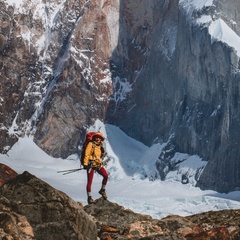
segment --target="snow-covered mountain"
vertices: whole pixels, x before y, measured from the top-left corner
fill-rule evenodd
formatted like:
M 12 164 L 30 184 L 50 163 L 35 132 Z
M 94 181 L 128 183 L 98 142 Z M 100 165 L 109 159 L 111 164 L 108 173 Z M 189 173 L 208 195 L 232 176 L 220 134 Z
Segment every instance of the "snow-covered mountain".
M 238 131 L 239 127 L 239 84 L 240 2 L 220 0 L 171 0 L 167 1 L 151 0 L 124 1 L 118 0 L 53 1 L 31 0 L 2 0 L 0 4 L 1 29 L 0 34 L 0 150 L 6 154 L 21 136 L 32 136 L 36 144 L 51 156 L 65 158 L 78 152 L 87 130 L 97 120 L 120 127 L 126 134 L 153 148 L 157 144 L 164 145 L 153 159 L 145 164 L 144 173 L 152 166 L 157 166 L 152 178 L 167 179 L 172 171 L 179 169 L 179 162 L 189 165 L 191 161 L 188 156 L 193 155 L 194 165 L 198 163 L 198 170 L 193 173 L 183 168 L 180 176 L 194 182 L 203 189 L 212 189 L 223 192 L 239 189 L 240 183 L 239 153 L 238 146 L 240 142 Z M 136 149 L 136 154 L 142 153 Z

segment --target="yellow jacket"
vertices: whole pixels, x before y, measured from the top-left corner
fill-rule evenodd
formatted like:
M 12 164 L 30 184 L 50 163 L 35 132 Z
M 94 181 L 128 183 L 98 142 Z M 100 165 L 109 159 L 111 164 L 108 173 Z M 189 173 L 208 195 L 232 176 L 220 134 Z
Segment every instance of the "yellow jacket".
M 90 160 L 93 160 L 93 164 L 92 166 L 94 169 L 94 167 L 98 168 L 102 167 L 102 163 L 101 158 L 102 156 L 101 145 L 97 145 L 96 143 L 90 142 L 89 142 L 85 150 L 85 154 L 84 158 L 83 163 L 84 166 L 88 166 Z

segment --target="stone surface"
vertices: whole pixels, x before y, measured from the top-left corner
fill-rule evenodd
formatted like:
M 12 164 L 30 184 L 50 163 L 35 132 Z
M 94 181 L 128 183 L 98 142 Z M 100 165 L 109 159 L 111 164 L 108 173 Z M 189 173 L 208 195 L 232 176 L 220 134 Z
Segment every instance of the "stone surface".
M 96 200 L 96 204 L 88 205 L 84 207 L 85 211 L 89 214 L 94 217 L 98 230 L 98 235 L 100 239 L 143 239 L 154 240 L 159 239 L 184 240 L 217 240 L 238 239 L 240 235 L 240 228 L 239 224 L 240 212 L 239 210 L 232 210 L 212 211 L 198 214 L 186 217 L 174 216 L 168 216 L 160 220 L 154 219 L 147 215 L 138 214 L 117 204 L 101 198 Z
M 17 172 L 16 172 L 12 169 L 6 165 L 1 163 L 0 164 L 0 187 L 10 180 L 15 178 L 18 174 Z
M 111 75 L 109 69 L 109 61 L 111 54 L 117 43 L 118 37 L 118 18 L 119 6 L 118 1 L 64 1 L 60 0 L 51 2 L 24 0 L 19 10 L 16 6 L 7 5 L 4 1 L 0 3 L 0 18 L 1 22 L 0 43 L 0 80 L 1 84 L 0 91 L 0 152 L 7 152 L 20 136 L 27 134 L 34 134 L 34 141 L 45 151 L 49 154 L 56 157 L 66 157 L 78 151 L 78 145 L 84 138 L 87 129 L 97 118 L 103 120 L 106 113 L 106 109 L 112 90 Z
M 9 200 L 10 216 L 8 214 L 2 215 L 4 217 L 3 221 L 7 223 L 8 217 L 12 219 L 11 214 L 17 214 L 25 217 L 33 230 L 34 239 L 43 240 L 64 240 L 68 239 L 75 240 L 93 240 L 97 238 L 96 231 L 96 225 L 79 204 L 75 202 L 64 193 L 52 187 L 46 183 L 27 172 L 24 172 L 16 177 L 16 178 L 3 185 L 0 189 L 1 196 Z M 14 209 L 14 213 L 11 213 L 11 209 Z M 13 219 L 12 221 L 17 221 Z
M 16 213 L 13 206 L 11 206 L 11 202 L 2 196 L 0 199 L 0 239 L 7 240 L 18 240 L 31 240 L 35 239 L 33 230 L 26 217 Z
M 240 3 L 233 1 L 217 1 L 214 5 L 199 10 L 183 7 L 188 2 L 175 0 L 165 1 L 122 1 L 120 5 L 120 32 L 118 45 L 113 54 L 114 77 L 115 92 L 122 92 L 120 83 L 128 82 L 132 89 L 122 101 L 110 101 L 107 118 L 110 123 L 117 125 L 132 137 L 150 146 L 156 142 L 167 142 L 170 138 L 174 146 L 175 152 L 180 152 L 199 155 L 202 159 L 209 162 L 202 175 L 195 178 L 202 189 L 212 189 L 222 192 L 226 192 L 239 189 L 240 183 L 239 164 L 238 157 L 240 153 L 238 148 L 239 142 L 239 103 L 238 99 L 239 93 L 239 57 L 234 49 L 229 47 L 226 43 L 212 40 L 207 28 L 208 24 L 198 25 L 197 21 L 203 16 L 208 16 L 214 19 L 222 18 L 234 30 L 239 33 L 239 15 L 237 11 L 240 7 Z

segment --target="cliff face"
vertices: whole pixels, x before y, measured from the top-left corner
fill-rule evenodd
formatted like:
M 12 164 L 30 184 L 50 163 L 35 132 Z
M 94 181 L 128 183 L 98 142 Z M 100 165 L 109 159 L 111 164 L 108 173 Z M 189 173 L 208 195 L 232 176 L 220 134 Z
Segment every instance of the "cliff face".
M 150 146 L 154 143 L 172 141 L 169 145 L 176 152 L 184 152 L 198 155 L 209 162 L 198 181 L 198 186 L 204 189 L 209 188 L 221 191 L 235 190 L 240 184 L 238 155 L 239 135 L 239 53 L 230 45 L 213 37 L 213 24 L 223 27 L 225 23 L 234 34 L 240 34 L 240 3 L 232 0 L 208 1 L 200 3 L 196 1 L 173 0 L 163 1 L 156 0 L 118 1 L 97 0 L 81 1 L 65 1 L 59 0 L 53 2 L 23 0 L 13 6 L 5 1 L 0 3 L 0 54 L 0 140 L 0 151 L 5 152 L 17 141 L 18 137 L 27 134 L 33 135 L 36 143 L 49 154 L 56 157 L 65 157 L 78 151 L 78 146 L 83 139 L 86 129 L 97 118 L 118 126 L 131 136 Z
M 58 1 L 53 3 L 42 1 L 22 1 L 22 5 L 10 6 L 1 1 L 1 32 L 0 36 L 1 56 L 0 60 L 1 72 L 1 87 L 0 91 L 1 101 L 1 151 L 8 150 L 18 137 L 27 134 L 33 134 L 35 142 L 48 153 L 54 156 L 65 157 L 72 153 L 76 152 L 79 141 L 83 139 L 87 127 L 97 119 L 104 119 L 109 96 L 112 92 L 112 86 L 109 68 L 109 58 L 116 44 L 118 33 L 118 1 L 64 1 Z
M 211 34 L 211 22 L 224 20 L 234 34 L 239 33 L 239 15 L 236 10 L 240 7 L 239 3 L 233 2 L 219 1 L 211 5 L 193 7 L 194 1 L 188 4 L 183 1 L 169 0 L 171 1 L 151 1 L 121 2 L 120 21 L 120 32 L 118 45 L 113 55 L 113 60 L 118 71 L 116 75 L 121 77 L 122 82 L 128 80 L 131 90 L 123 101 L 111 101 L 108 118 L 111 123 L 117 124 L 131 136 L 149 145 L 157 141 L 167 142 L 171 141 L 170 147 L 176 151 L 197 154 L 209 162 L 198 182 L 198 186 L 204 189 L 211 188 L 220 191 L 225 191 L 237 189 L 240 183 L 239 172 L 238 148 L 239 140 L 238 136 L 239 122 L 239 57 L 236 51 L 225 42 L 216 40 Z M 121 90 L 117 86 L 118 77 L 115 83 L 116 91 Z

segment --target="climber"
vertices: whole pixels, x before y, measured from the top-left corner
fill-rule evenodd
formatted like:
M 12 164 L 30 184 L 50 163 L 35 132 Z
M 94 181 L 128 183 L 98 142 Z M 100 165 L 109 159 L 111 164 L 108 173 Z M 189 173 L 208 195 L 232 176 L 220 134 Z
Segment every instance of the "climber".
M 103 177 L 102 182 L 102 186 L 99 192 L 99 194 L 101 194 L 104 199 L 107 199 L 107 197 L 105 189 L 108 179 L 108 174 L 104 167 L 101 159 L 104 157 L 104 149 L 102 145 L 104 140 L 104 138 L 101 132 L 96 132 L 92 137 L 92 141 L 89 141 L 86 147 L 84 155 L 83 162 L 84 169 L 88 170 L 87 171 L 87 185 L 86 187 L 88 199 L 88 204 L 91 204 L 96 202 L 92 199 L 91 192 L 91 187 L 94 175 L 94 170 L 98 173 Z

